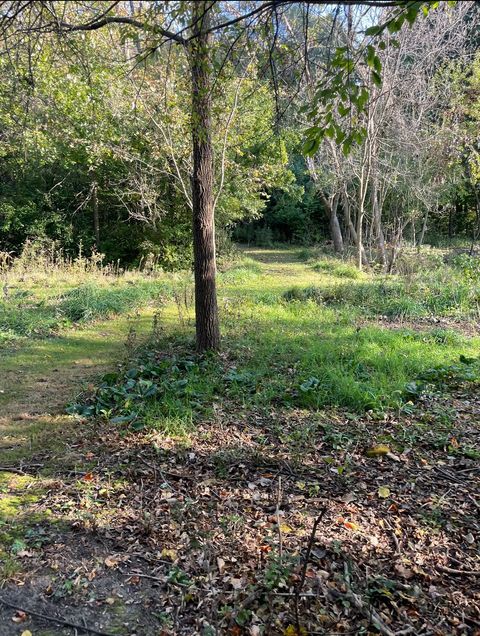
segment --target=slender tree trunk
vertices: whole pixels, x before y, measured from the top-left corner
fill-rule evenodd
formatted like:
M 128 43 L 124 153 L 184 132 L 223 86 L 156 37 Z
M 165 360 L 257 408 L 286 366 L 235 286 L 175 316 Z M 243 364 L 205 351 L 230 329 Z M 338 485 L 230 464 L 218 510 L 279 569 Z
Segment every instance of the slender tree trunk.
M 360 249 L 362 262 L 364 267 L 368 268 L 369 264 L 363 245 L 359 246 L 357 234 L 354 222 L 352 220 L 350 210 L 350 204 L 348 200 L 348 196 L 344 191 L 343 198 L 343 202 L 346 221 L 349 232 L 358 251 Z
M 335 194 L 332 198 L 328 199 L 320 189 L 319 191 L 320 197 L 328 215 L 331 236 L 334 246 L 335 252 L 340 254 L 343 253 L 344 247 L 343 238 L 337 212 L 339 199 L 339 195 Z
M 329 220 L 331 233 L 334 245 L 335 252 L 339 253 L 343 253 L 344 247 L 342 234 L 338 217 L 337 213 L 339 196 L 335 195 L 334 199 L 330 207 L 330 216 Z
M 194 37 L 189 45 L 192 85 L 192 127 L 193 161 L 192 188 L 194 262 L 196 327 L 196 345 L 199 352 L 219 349 L 220 339 L 219 322 L 216 289 L 216 267 L 215 244 L 213 179 L 213 151 L 211 135 L 211 64 L 209 50 L 211 36 L 205 31 L 208 29 L 211 3 L 207 1 L 193 2 L 192 13 L 194 25 Z
M 418 240 L 417 249 L 419 253 L 422 246 L 427 228 L 428 216 L 429 211 L 427 207 L 423 220 L 422 227 L 420 235 Z
M 385 269 L 387 262 L 384 234 L 381 221 L 381 208 L 379 198 L 377 182 L 376 183 L 376 176 L 373 180 L 372 189 L 372 210 L 373 214 L 372 225 L 379 251 L 381 263 L 384 269 Z
M 362 270 L 363 258 L 363 253 L 364 249 L 363 244 L 363 223 L 365 211 L 365 201 L 367 185 L 365 178 L 364 180 L 365 172 L 363 167 L 359 181 L 358 206 L 356 224 L 357 262 L 357 266 L 360 271 Z
M 94 229 L 95 243 L 95 247 L 98 251 L 100 248 L 100 223 L 99 219 L 98 196 L 98 186 L 97 181 L 93 181 L 92 186 L 92 196 L 93 219 Z

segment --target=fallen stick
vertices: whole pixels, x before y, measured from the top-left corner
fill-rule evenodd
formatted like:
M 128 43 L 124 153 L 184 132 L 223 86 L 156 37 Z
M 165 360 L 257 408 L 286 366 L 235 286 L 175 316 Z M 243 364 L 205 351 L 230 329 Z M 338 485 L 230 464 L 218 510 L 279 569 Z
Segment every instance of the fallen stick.
M 415 632 L 415 628 L 410 626 L 397 632 L 392 631 L 385 623 L 374 609 L 366 605 L 359 595 L 353 592 L 350 581 L 350 575 L 346 561 L 344 564 L 344 577 L 348 592 L 344 595 L 346 599 L 351 601 L 354 606 L 368 619 L 379 632 L 385 636 L 405 636 Z
M 25 471 L 21 470 L 22 469 L 17 469 L 13 467 L 6 467 L 0 466 L 0 472 L 8 472 L 21 475 L 23 476 L 26 475 Z
M 443 572 L 458 575 L 476 576 L 480 576 L 480 570 L 465 570 L 452 568 L 447 566 L 439 565 L 435 565 L 434 567 L 439 570 Z
M 308 564 L 315 539 L 316 531 L 328 508 L 325 507 L 320 513 L 318 517 L 315 519 L 310 536 L 299 582 L 295 590 L 294 598 L 295 620 L 296 633 L 301 634 L 300 626 L 299 609 L 299 603 L 302 589 L 305 582 L 306 575 Z
M 91 628 L 85 625 L 81 625 L 62 618 L 55 617 L 17 605 L 0 596 L 0 603 L 17 611 L 23 612 L 28 615 L 34 616 L 46 621 L 55 623 L 72 629 L 94 634 L 97 636 L 114 636 L 113 634 L 97 630 L 95 628 Z

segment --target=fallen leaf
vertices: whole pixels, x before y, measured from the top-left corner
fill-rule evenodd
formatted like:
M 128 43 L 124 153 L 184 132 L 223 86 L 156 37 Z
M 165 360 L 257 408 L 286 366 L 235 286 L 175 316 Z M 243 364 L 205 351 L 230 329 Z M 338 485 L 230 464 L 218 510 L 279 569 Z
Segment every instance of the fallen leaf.
M 21 636 L 32 636 L 32 634 L 30 630 L 24 630 L 21 634 Z
M 218 557 L 217 558 L 217 566 L 220 573 L 222 575 L 224 571 L 225 567 L 225 562 L 222 558 Z
M 389 488 L 384 486 L 382 486 L 378 488 L 378 496 L 381 498 L 387 498 L 390 496 L 391 492 Z
M 293 530 L 289 525 L 285 524 L 280 524 L 280 526 L 279 527 L 282 533 L 288 533 L 286 534 L 293 532 Z
M 15 623 L 21 623 L 26 621 L 28 617 L 27 613 L 23 611 L 19 610 L 17 610 L 11 620 Z
M 164 548 L 161 553 L 162 558 L 168 558 L 174 562 L 177 558 L 178 554 L 176 550 L 172 549 Z
M 115 599 L 113 597 L 109 597 L 105 599 L 105 603 L 110 604 L 108 605 L 113 605 L 115 603 Z
M 89 472 L 83 476 L 83 480 L 89 482 L 94 480 L 94 476 L 93 473 Z
M 360 526 L 353 522 L 348 521 L 344 521 L 343 525 L 346 528 L 353 531 L 357 531 L 360 530 Z
M 119 559 L 113 555 L 111 556 L 107 556 L 104 561 L 105 565 L 109 568 L 112 568 L 118 565 Z
M 414 576 L 414 572 L 410 569 L 400 564 L 396 564 L 398 565 L 395 565 L 395 571 L 403 578 L 407 579 L 407 580 L 413 577 Z
M 371 458 L 384 456 L 391 452 L 389 446 L 381 444 L 370 448 L 365 453 L 367 457 L 371 457 Z

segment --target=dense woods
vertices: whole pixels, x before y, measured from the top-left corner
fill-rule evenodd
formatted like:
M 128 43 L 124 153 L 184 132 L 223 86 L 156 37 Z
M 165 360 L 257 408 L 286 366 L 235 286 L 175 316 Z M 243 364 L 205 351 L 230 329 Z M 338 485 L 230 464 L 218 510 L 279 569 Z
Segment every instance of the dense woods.
M 480 420 L 480 4 L 474 1 L 396 0 L 231 0 L 0 0 L 0 636 L 62 636 L 85 633 L 107 636 L 295 636 L 342 634 L 397 636 L 479 636 L 478 585 Z
M 403 239 L 420 245 L 425 239 L 439 243 L 459 237 L 473 240 L 478 232 L 477 149 L 479 62 L 476 54 L 478 10 L 470 1 L 448 7 L 446 3 L 397 32 L 388 33 L 374 53 L 375 36 L 365 35 L 365 25 L 382 24 L 390 9 L 286 2 L 251 24 L 242 22 L 212 34 L 209 53 L 211 59 L 212 138 L 215 168 L 214 198 L 218 249 L 225 251 L 232 236 L 241 241 L 271 244 L 278 241 L 309 244 L 330 238 L 337 252 L 360 242 L 365 263 L 379 261 L 388 269 Z M 189 6 L 143 3 L 115 3 L 112 16 L 148 21 L 146 30 L 120 24 L 78 33 L 57 33 L 53 27 L 31 27 L 34 38 L 24 34 L 37 19 L 47 22 L 46 7 L 39 3 L 4 24 L 4 54 L 1 58 L 2 172 L 0 197 L 1 249 L 19 254 L 26 239 L 54 239 L 69 254 L 77 253 L 80 242 L 88 253 L 95 247 L 108 260 L 130 265 L 151 254 L 167 269 L 187 266 L 192 261 L 191 211 L 192 207 L 189 70 L 188 52 L 174 41 L 156 42 L 153 24 L 173 20 L 187 26 Z M 365 88 L 365 110 L 352 121 L 349 106 L 336 97 L 345 124 L 367 134 L 346 154 L 339 145 L 336 127 L 325 128 L 324 140 L 304 157 L 305 129 L 312 129 L 319 87 L 329 82 L 347 47 L 352 61 L 370 46 L 371 58 L 351 70 Z M 64 20 L 81 24 L 80 4 L 57 5 L 55 12 L 65 11 Z M 212 10 L 216 24 L 226 20 L 233 9 L 218 3 Z M 93 21 L 102 8 L 88 2 L 88 21 Z M 381 69 L 381 85 L 376 85 L 370 66 Z

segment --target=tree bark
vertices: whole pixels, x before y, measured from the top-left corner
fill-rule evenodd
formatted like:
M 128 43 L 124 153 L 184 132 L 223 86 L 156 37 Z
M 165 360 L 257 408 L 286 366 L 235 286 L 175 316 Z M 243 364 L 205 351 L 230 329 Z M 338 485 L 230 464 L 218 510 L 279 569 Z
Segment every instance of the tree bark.
M 385 239 L 381 219 L 382 214 L 381 211 L 381 207 L 379 198 L 377 178 L 375 174 L 372 180 L 372 225 L 377 243 L 381 262 L 384 269 L 387 267 L 387 259 L 385 245 Z
M 338 203 L 338 196 L 336 196 L 335 199 L 330 208 L 330 229 L 333 241 L 334 247 L 335 252 L 342 254 L 344 249 L 343 239 L 339 221 L 337 213 Z
M 336 194 L 329 198 L 319 189 L 319 193 L 322 203 L 326 210 L 329 220 L 329 224 L 331 236 L 333 242 L 335 253 L 343 253 L 344 247 L 343 238 L 337 212 L 339 199 L 339 195 Z
M 355 225 L 352 220 L 350 212 L 350 205 L 347 193 L 344 191 L 342 194 L 343 205 L 347 227 L 355 245 L 357 247 L 357 251 L 360 250 L 362 262 L 364 267 L 369 268 L 369 264 L 363 245 L 359 246 L 357 234 L 356 230 Z
M 419 253 L 422 246 L 427 228 L 428 217 L 429 211 L 427 207 L 423 220 L 422 227 L 420 235 L 418 242 L 417 247 Z
M 216 268 L 213 185 L 214 180 L 213 151 L 211 133 L 211 63 L 209 51 L 211 37 L 208 32 L 211 2 L 202 1 L 193 3 L 192 10 L 194 36 L 189 46 L 192 88 L 192 126 L 193 162 L 192 185 L 193 231 L 196 326 L 196 345 L 199 352 L 219 349 L 220 336 L 216 286 Z

